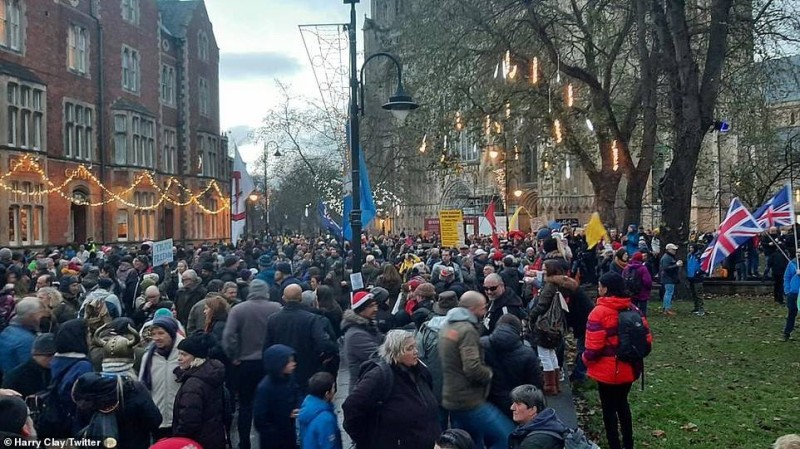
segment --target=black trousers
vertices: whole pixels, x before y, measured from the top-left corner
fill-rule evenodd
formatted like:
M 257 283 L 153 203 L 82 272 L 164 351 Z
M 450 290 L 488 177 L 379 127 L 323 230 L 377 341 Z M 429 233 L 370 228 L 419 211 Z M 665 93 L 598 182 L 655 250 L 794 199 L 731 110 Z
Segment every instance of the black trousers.
M 238 404 L 238 421 L 239 449 L 251 449 L 251 444 L 250 440 L 253 415 L 253 400 L 256 388 L 261 380 L 264 376 L 263 364 L 261 360 L 249 360 L 241 362 L 236 368 L 238 372 L 237 380 Z
M 632 383 L 618 385 L 608 384 L 598 382 L 598 389 L 603 415 L 603 419 L 607 438 L 609 445 L 609 449 L 633 449 L 634 446 L 633 441 L 632 418 L 628 397 Z M 622 445 L 620 442 L 620 428 L 622 433 Z
M 782 304 L 784 303 L 784 299 L 783 278 L 782 276 L 774 276 L 773 283 L 773 290 L 774 298 L 775 302 Z

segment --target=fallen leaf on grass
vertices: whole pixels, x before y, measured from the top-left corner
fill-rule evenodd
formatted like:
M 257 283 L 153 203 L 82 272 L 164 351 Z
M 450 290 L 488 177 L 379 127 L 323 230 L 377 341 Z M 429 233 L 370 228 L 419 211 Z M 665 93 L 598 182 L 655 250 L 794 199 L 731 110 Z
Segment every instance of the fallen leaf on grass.
M 666 437 L 666 432 L 662 430 L 655 430 L 652 432 L 652 436 L 658 438 L 662 438 Z
M 697 425 L 693 423 L 690 422 L 680 427 L 682 430 L 695 432 L 699 431 L 699 429 Z
M 773 421 L 782 421 L 782 418 L 778 417 L 773 417 Z

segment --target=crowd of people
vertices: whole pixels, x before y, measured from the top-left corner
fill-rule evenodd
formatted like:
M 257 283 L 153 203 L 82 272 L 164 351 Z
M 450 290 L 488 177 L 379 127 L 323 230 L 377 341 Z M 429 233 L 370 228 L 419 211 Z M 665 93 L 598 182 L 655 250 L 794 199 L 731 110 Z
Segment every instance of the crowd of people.
M 633 424 L 627 396 L 643 369 L 641 359 L 619 357 L 624 311 L 635 311 L 648 352 L 653 340 L 645 318 L 655 279 L 663 286 L 661 313 L 673 315 L 671 302 L 683 262 L 676 257 L 677 245 L 660 243 L 657 234 L 640 233 L 634 228 L 591 251 L 578 231 L 546 229 L 506 241 L 496 249 L 489 238 L 476 238 L 454 249 L 442 248 L 435 237 L 363 236 L 364 260 L 357 261 L 365 288 L 351 292 L 352 251 L 329 236 L 271 236 L 228 244 L 173 248 L 173 262 L 151 266 L 151 244 L 135 247 L 86 245 L 28 253 L 0 249 L 0 278 L 6 283 L 0 295 L 0 372 L 5 395 L 0 396 L 0 433 L 27 439 L 82 437 L 114 441 L 115 447 L 142 448 L 186 441 L 204 448 L 229 448 L 235 424 L 239 449 L 250 449 L 253 427 L 262 448 L 341 448 L 342 436 L 333 406 L 341 366 L 349 375 L 349 391 L 343 405 L 344 429 L 358 448 L 562 448 L 569 429 L 547 405 L 547 397 L 559 394 L 562 381 L 597 381 L 607 441 L 611 449 L 633 448 Z M 687 257 L 687 269 L 699 271 L 692 260 L 700 257 L 695 248 Z M 576 346 L 574 360 L 564 360 L 568 340 Z M 695 313 L 703 314 L 702 300 L 695 299 Z M 795 296 L 800 288 L 799 278 L 790 282 Z

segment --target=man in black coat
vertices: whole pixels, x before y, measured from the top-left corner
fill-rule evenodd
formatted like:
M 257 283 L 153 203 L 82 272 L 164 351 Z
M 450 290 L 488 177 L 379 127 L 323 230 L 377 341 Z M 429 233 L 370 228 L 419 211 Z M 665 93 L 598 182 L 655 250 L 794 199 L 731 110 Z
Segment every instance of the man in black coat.
M 190 312 L 192 308 L 196 303 L 205 298 L 207 291 L 201 284 L 201 279 L 194 270 L 186 270 L 181 274 L 182 278 L 183 286 L 178 292 L 175 304 L 177 312 L 177 318 L 183 326 L 187 325 Z
M 543 389 L 543 376 L 540 361 L 535 350 L 523 344 L 522 335 L 522 323 L 516 316 L 508 314 L 501 317 L 492 335 L 481 337 L 480 341 L 484 351 L 486 364 L 492 369 L 493 375 L 488 400 L 509 417 L 512 418 L 510 392 L 519 385 L 530 384 Z
M 487 275 L 484 281 L 484 289 L 489 300 L 487 313 L 484 318 L 484 328 L 490 333 L 494 331 L 496 324 L 502 315 L 508 314 L 512 314 L 516 316 L 521 320 L 527 317 L 521 298 L 510 288 L 505 285 L 502 277 L 495 273 Z
M 28 361 L 12 370 L 4 375 L 2 387 L 19 392 L 24 397 L 30 396 L 46 389 L 49 384 L 51 379 L 50 368 L 50 363 L 56 351 L 54 335 L 50 333 L 39 335 L 34 341 L 32 348 L 32 356 Z
M 324 361 L 338 356 L 338 346 L 330 337 L 325 328 L 325 317 L 308 311 L 301 303 L 302 295 L 302 287 L 297 284 L 286 285 L 283 298 L 285 305 L 282 310 L 272 315 L 268 320 L 264 345 L 265 349 L 275 344 L 283 344 L 292 348 L 296 351 L 297 368 L 295 372 L 295 379 L 304 394 L 308 380 L 314 373 L 323 370 Z
M 453 269 L 449 267 L 443 267 L 440 271 L 440 280 L 435 285 L 436 294 L 440 294 L 445 291 L 454 291 L 459 299 L 467 290 L 466 286 L 461 282 L 457 280 Z

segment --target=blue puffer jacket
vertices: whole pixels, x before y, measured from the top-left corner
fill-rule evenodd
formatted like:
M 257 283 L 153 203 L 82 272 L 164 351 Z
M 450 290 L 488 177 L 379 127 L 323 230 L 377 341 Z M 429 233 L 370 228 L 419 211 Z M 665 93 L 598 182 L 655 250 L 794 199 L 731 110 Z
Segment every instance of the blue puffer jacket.
M 72 387 L 79 377 L 83 374 L 93 372 L 93 367 L 90 361 L 86 358 L 77 358 L 58 355 L 52 358 L 51 367 L 51 379 L 58 379 L 57 389 L 57 393 L 62 409 L 70 415 L 64 419 L 72 419 L 72 425 L 73 433 L 76 434 L 80 431 L 80 423 L 78 422 L 75 403 L 72 398 Z
M 800 290 L 800 276 L 797 275 L 797 263 L 796 259 L 792 259 L 787 266 L 784 275 L 784 294 L 788 296 L 789 295 L 797 295 Z
M 308 395 L 303 402 L 298 417 L 299 428 L 301 440 L 301 447 L 304 449 L 342 449 L 342 441 L 337 419 L 334 410 L 333 404 L 313 395 Z

